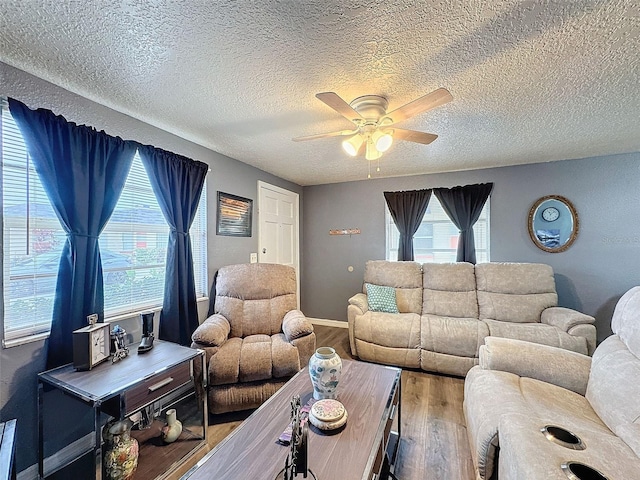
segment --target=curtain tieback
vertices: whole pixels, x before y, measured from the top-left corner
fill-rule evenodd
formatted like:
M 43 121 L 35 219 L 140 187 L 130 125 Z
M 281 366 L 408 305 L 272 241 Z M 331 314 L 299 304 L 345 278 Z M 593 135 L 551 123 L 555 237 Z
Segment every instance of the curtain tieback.
M 178 230 L 174 228 L 170 228 L 170 231 L 173 233 L 184 236 L 188 236 L 189 234 L 189 232 L 185 232 L 179 231 Z
M 73 232 L 70 232 L 66 235 L 69 236 L 87 238 L 99 239 L 99 235 L 93 235 L 77 233 Z

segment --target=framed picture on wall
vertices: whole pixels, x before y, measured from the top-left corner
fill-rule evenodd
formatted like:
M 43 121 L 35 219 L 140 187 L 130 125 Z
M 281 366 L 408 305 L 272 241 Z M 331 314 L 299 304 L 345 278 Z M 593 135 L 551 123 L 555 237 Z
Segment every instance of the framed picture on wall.
M 216 234 L 228 236 L 252 237 L 252 204 L 253 200 L 219 191 L 217 193 L 217 213 Z

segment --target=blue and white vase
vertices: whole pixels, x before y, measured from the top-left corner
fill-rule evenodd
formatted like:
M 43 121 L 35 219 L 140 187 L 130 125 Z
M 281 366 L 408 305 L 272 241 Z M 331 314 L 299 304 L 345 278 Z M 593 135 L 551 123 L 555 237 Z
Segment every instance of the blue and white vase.
M 316 400 L 327 399 L 335 399 L 337 395 L 337 389 L 341 374 L 342 368 L 342 360 L 332 347 L 319 347 L 309 361 L 309 372 L 314 391 L 313 396 Z

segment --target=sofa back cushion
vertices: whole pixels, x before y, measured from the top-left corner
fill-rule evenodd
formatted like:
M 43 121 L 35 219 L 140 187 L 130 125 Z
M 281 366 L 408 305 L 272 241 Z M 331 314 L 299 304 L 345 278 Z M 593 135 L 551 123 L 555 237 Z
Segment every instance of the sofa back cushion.
M 592 358 L 592 363 L 587 388 L 586 397 L 594 410 L 602 420 L 615 434 L 620 436 L 627 444 L 640 446 L 640 388 L 640 360 L 626 346 L 619 336 L 614 334 L 606 338 L 596 349 Z
M 503 321 L 525 323 L 540 322 L 540 317 L 543 310 L 557 305 L 557 296 L 552 268 L 548 265 L 529 263 L 495 263 L 476 264 L 475 269 L 480 320 L 489 319 Z
M 611 326 L 613 331 L 633 354 L 640 359 L 640 285 L 632 288 L 623 295 L 617 303 L 612 319 Z
M 398 309 L 400 313 L 415 313 L 420 314 L 422 306 L 422 273 L 421 264 L 414 262 L 400 262 L 377 260 L 370 260 L 365 264 L 364 283 L 377 285 L 394 287 L 396 291 L 396 300 Z M 365 285 L 363 283 L 363 293 L 367 293 Z
M 230 337 L 245 337 L 250 335 L 261 334 L 271 335 L 281 332 L 284 315 L 289 311 L 297 309 L 297 288 L 295 270 L 291 267 L 285 265 L 260 263 L 223 266 L 219 269 L 216 281 L 216 289 L 215 312 L 224 316 L 228 321 L 231 327 Z
M 596 349 L 593 356 L 586 396 L 593 408 L 611 430 L 630 446 L 640 456 L 640 400 L 640 351 L 640 287 L 634 287 L 624 294 L 617 303 L 612 319 L 611 326 L 614 334 L 604 340 Z
M 478 318 L 478 305 L 476 293 L 476 281 L 474 271 L 474 264 L 461 262 L 459 263 L 427 263 L 423 264 L 423 298 L 422 313 L 447 317 L 466 318 Z

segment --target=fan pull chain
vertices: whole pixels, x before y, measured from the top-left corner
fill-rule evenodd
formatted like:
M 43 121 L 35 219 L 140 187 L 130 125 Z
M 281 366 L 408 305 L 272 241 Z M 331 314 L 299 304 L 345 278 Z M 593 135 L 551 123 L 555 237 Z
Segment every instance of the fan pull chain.
M 378 158 L 377 163 L 377 170 L 375 171 L 380 172 L 380 158 Z
M 371 177 L 371 173 L 370 175 L 371 167 L 370 169 L 371 162 L 369 161 L 367 161 L 368 167 L 368 177 L 366 178 L 370 179 Z

